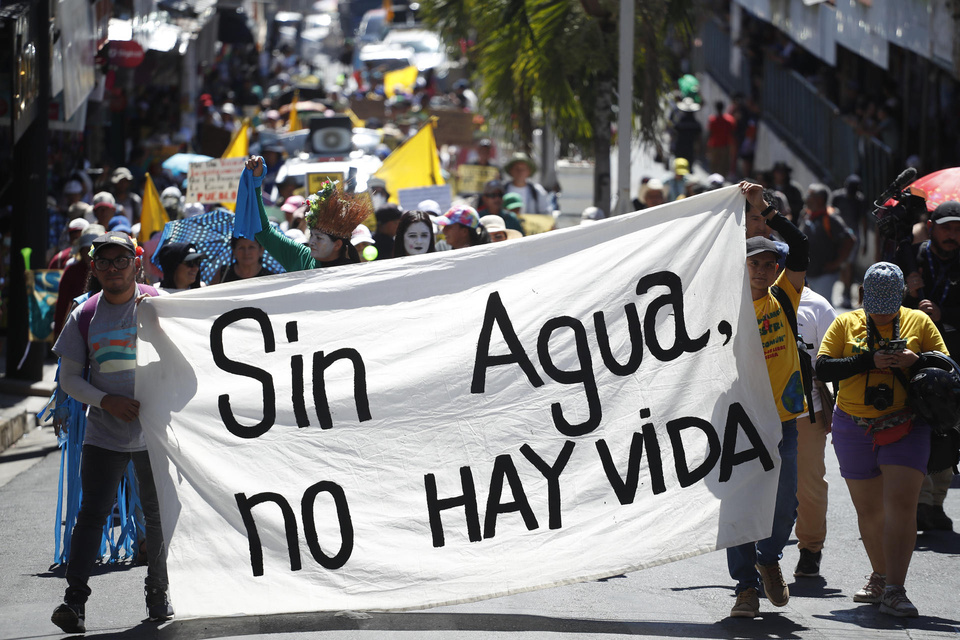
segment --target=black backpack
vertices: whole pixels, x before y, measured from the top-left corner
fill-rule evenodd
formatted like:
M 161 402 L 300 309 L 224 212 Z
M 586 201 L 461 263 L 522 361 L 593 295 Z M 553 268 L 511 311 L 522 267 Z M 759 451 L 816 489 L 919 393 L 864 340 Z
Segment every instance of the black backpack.
M 800 366 L 801 379 L 811 424 L 816 422 L 812 393 L 814 384 L 812 359 L 807 349 L 814 346 L 804 342 L 799 330 L 795 311 L 787 293 L 776 285 L 770 287 L 771 294 L 776 298 L 780 305 L 794 336 L 798 351 Z

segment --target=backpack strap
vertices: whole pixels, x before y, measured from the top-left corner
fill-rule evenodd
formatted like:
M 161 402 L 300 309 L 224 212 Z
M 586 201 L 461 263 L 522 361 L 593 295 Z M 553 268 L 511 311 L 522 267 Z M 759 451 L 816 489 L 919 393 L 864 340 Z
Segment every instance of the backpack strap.
M 770 292 L 777 300 L 792 332 L 796 342 L 800 364 L 801 381 L 808 408 L 808 414 L 812 424 L 816 423 L 812 394 L 813 387 L 812 366 L 811 358 L 806 349 L 813 346 L 805 343 L 799 331 L 795 309 L 788 295 L 781 287 L 775 285 L 770 287 Z
M 89 333 L 89 328 L 97 306 L 103 292 L 97 292 L 89 297 L 82 305 L 78 317 L 78 327 L 86 345 Z

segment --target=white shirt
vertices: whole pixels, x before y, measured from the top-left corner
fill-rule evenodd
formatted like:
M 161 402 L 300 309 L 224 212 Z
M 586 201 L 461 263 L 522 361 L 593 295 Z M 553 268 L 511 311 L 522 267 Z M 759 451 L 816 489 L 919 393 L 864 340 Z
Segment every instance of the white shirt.
M 824 297 L 805 286 L 802 291 L 797 316 L 798 329 L 805 343 L 812 344 L 812 348 L 806 349 L 815 363 L 821 340 L 837 315 L 836 311 Z M 812 393 L 815 411 L 820 412 L 822 408 L 818 390 L 815 385 Z

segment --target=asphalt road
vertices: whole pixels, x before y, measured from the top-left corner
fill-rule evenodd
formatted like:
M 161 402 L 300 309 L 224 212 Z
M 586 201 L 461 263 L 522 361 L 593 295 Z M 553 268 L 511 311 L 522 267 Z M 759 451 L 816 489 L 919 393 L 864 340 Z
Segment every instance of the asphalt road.
M 181 639 L 251 637 L 302 638 L 552 638 L 633 636 L 643 638 L 960 638 L 960 533 L 921 534 L 907 580 L 908 592 L 922 614 L 918 620 L 899 620 L 880 614 L 875 605 L 855 604 L 851 598 L 869 572 L 866 556 L 860 543 L 853 508 L 839 474 L 831 447 L 826 451 L 830 489 L 829 530 L 820 579 L 788 579 L 792 596 L 788 606 L 778 609 L 762 600 L 760 617 L 752 620 L 727 617 L 735 599 L 722 551 L 618 577 L 459 605 L 403 613 L 371 613 L 348 612 L 172 621 L 160 626 L 145 621 L 142 589 L 145 567 L 122 565 L 100 566 L 91 582 L 94 593 L 87 606 L 88 634 L 106 638 L 160 638 Z M 49 619 L 65 588 L 62 568 L 51 568 L 59 457 L 50 428 L 34 431 L 0 457 L 0 475 L 17 466 L 0 493 L 0 639 L 62 636 Z M 960 521 L 960 477 L 948 495 L 946 511 Z M 784 552 L 784 574 L 791 575 L 799 553 L 793 545 Z M 230 598 L 229 585 L 224 585 L 223 598 Z

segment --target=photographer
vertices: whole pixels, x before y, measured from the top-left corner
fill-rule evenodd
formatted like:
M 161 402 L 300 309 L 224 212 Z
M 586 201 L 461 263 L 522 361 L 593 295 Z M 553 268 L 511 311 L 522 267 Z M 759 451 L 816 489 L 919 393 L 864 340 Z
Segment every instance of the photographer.
M 834 321 L 823 338 L 816 363 L 817 377 L 825 381 L 839 381 L 839 391 L 832 424 L 833 441 L 841 472 L 856 508 L 861 537 L 873 570 L 866 585 L 854 595 L 854 602 L 880 603 L 880 611 L 895 616 L 917 617 L 917 609 L 906 596 L 904 582 L 916 539 L 915 512 L 930 450 L 930 427 L 914 416 L 907 404 L 910 370 L 920 363 L 919 353 L 935 350 L 945 352 L 943 340 L 932 320 L 924 313 L 901 306 L 904 294 L 904 277 L 896 264 L 880 262 L 867 269 L 861 290 L 862 308 L 841 315 Z
M 919 244 L 916 250 L 916 271 L 909 274 L 906 280 L 908 292 L 904 305 L 925 312 L 936 324 L 950 353 L 960 354 L 960 270 L 960 203 L 948 200 L 937 207 L 926 224 L 929 240 Z M 952 522 L 943 509 L 943 503 L 953 477 L 951 468 L 928 476 L 924 481 L 917 512 L 917 530 L 952 530 Z

